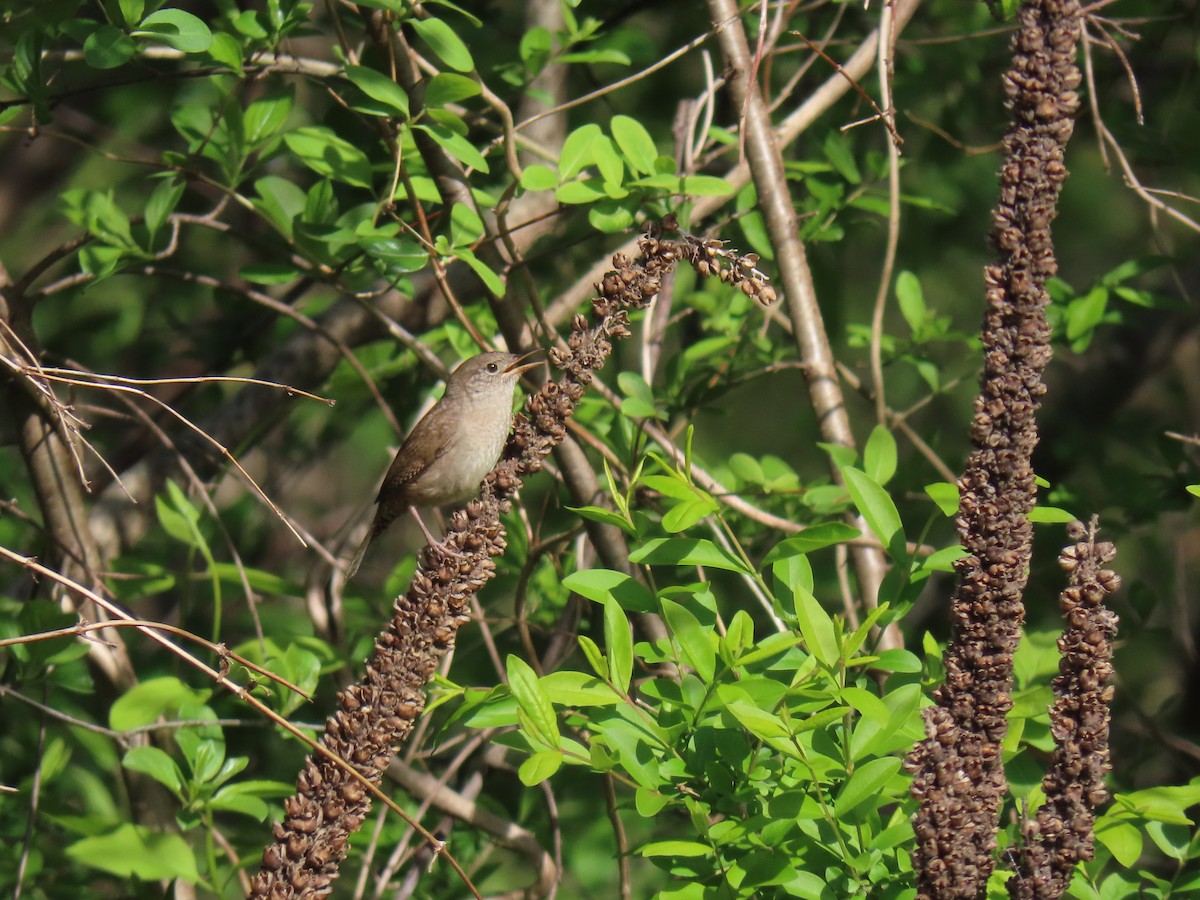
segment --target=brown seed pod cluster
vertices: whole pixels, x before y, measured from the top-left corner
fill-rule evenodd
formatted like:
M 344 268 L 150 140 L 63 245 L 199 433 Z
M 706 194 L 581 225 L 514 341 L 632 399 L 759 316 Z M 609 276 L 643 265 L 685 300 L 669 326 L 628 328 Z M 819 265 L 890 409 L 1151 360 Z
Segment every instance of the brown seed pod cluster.
M 913 819 L 918 844 L 913 854 L 919 898 L 978 898 L 994 867 L 1000 806 L 1007 787 L 1000 756 L 1012 690 L 1012 660 L 1025 614 L 1022 600 L 1031 554 L 1030 514 L 1037 492 L 1030 460 L 1038 438 L 1036 412 L 1045 389 L 1040 376 L 1051 355 L 1044 283 L 1057 269 L 1050 229 L 1067 171 L 1062 160 L 1078 103 L 1079 72 L 1074 63 L 1080 32 L 1080 10 L 1076 0 L 1026 0 L 1018 13 L 1012 64 L 1004 83 L 1011 115 L 991 236 L 999 260 L 985 269 L 986 307 L 983 327 L 984 369 L 970 432 L 974 448 L 960 482 L 960 504 L 956 525 L 968 555 L 957 563 L 958 584 L 953 601 L 953 637 L 945 655 L 946 681 L 935 693 L 935 705 L 926 711 L 926 738 L 910 754 L 907 765 L 914 774 L 913 794 L 921 803 Z
M 681 232 L 667 240 L 657 227 L 642 236 L 636 261 L 619 254 L 597 290 L 591 325 L 584 316 L 575 316 L 565 350 L 554 347 L 548 356 L 563 376 L 547 383 L 528 399 L 499 462 L 485 480 L 482 495 L 454 513 L 444 543 L 451 553 L 437 553 L 425 547 L 409 590 L 395 601 L 393 618 L 378 639 L 362 680 L 339 694 L 337 712 L 328 718 L 321 745 L 353 766 L 369 783 L 376 784 L 425 707 L 424 688 L 469 617 L 470 598 L 496 573 L 494 560 L 506 547 L 501 518 L 525 477 L 539 470 L 545 457 L 566 437 L 566 424 L 595 372 L 604 365 L 616 339 L 629 335 L 629 310 L 645 307 L 658 291 L 663 277 L 681 260 L 692 262 L 710 258 L 703 239 Z M 251 898 L 278 900 L 328 896 L 348 849 L 348 839 L 362 824 L 370 808 L 370 792 L 341 764 L 320 754 L 309 756 L 297 781 L 297 794 L 285 801 L 285 821 L 274 824 L 272 843 L 265 848 L 261 868 L 252 881 Z M 758 281 L 762 274 L 742 268 L 732 282 Z
M 1097 522 L 1094 518 L 1088 527 L 1077 521 L 1068 527 L 1068 535 L 1077 542 L 1063 549 L 1058 562 L 1069 574 L 1068 585 L 1060 595 L 1060 608 L 1067 624 L 1057 644 L 1061 655 L 1059 674 L 1053 682 L 1055 701 L 1051 709 L 1051 731 L 1056 747 L 1043 786 L 1047 800 L 1034 816 L 1022 819 L 1022 845 L 1017 852 L 1016 874 L 1007 882 L 1011 896 L 1020 900 L 1046 900 L 1061 897 L 1070 883 L 1077 862 L 1093 859 L 1095 810 L 1109 798 L 1103 779 L 1111 767 L 1108 744 L 1113 668 L 1111 662 L 1119 617 L 1105 605 L 1108 595 L 1120 588 L 1120 576 L 1104 566 L 1116 556 L 1112 543 L 1096 541 Z

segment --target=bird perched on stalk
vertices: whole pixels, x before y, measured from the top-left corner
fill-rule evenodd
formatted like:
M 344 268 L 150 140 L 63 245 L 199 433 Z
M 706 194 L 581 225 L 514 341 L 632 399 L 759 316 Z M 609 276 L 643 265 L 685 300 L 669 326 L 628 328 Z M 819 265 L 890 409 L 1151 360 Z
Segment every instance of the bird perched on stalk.
M 346 579 L 352 578 L 358 570 L 372 541 L 403 513 L 410 510 L 431 546 L 440 546 L 430 534 L 416 509 L 420 507 L 437 507 L 463 501 L 476 494 L 484 477 L 499 460 L 512 423 L 512 405 L 516 385 L 521 373 L 540 364 L 526 361 L 531 354 L 523 356 L 504 352 L 485 352 L 464 361 L 449 376 L 443 396 L 413 428 L 395 455 L 380 488 L 373 522 L 346 572 Z

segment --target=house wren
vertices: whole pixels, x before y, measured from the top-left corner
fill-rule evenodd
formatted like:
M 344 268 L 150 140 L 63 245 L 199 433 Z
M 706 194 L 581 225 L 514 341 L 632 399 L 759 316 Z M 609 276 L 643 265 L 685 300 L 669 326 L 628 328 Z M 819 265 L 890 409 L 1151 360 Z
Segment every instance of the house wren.
M 443 397 L 417 423 L 398 450 L 388 470 L 377 498 L 377 508 L 370 528 L 346 573 L 347 580 L 355 575 L 372 541 L 406 510 L 411 510 L 427 540 L 436 545 L 417 512 L 417 507 L 436 507 L 466 500 L 477 492 L 481 482 L 499 459 L 511 426 L 514 391 L 521 373 L 539 363 L 523 363 L 526 357 L 504 352 L 485 352 L 464 361 L 448 377 Z

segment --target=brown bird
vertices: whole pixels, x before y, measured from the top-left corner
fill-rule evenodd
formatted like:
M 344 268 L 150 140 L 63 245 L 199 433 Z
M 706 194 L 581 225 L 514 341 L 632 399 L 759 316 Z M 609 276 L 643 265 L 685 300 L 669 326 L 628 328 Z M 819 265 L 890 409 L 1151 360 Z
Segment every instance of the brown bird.
M 444 395 L 414 427 L 396 454 L 380 488 L 374 519 L 345 575 L 351 579 L 358 570 L 372 541 L 406 510 L 410 510 L 431 546 L 438 546 L 418 514 L 417 507 L 436 507 L 464 501 L 477 492 L 483 479 L 499 459 L 511 426 L 514 391 L 520 374 L 540 363 L 522 363 L 529 357 L 503 352 L 485 352 L 464 361 L 448 377 Z

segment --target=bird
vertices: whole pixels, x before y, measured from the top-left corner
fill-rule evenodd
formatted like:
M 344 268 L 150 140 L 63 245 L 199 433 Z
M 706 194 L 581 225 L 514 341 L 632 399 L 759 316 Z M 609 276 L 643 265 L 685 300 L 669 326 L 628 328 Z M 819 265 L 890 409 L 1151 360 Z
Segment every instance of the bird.
M 356 574 L 373 540 L 403 513 L 410 510 L 431 546 L 438 546 L 418 514 L 418 508 L 438 507 L 461 502 L 476 494 L 482 481 L 501 456 L 512 422 L 513 397 L 520 375 L 540 362 L 524 362 L 533 354 L 520 355 L 504 352 L 484 352 L 462 362 L 448 377 L 443 397 L 418 421 L 399 448 L 383 480 L 371 525 L 346 572 L 347 581 Z

